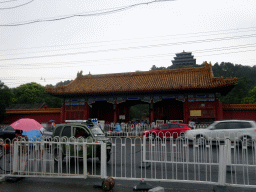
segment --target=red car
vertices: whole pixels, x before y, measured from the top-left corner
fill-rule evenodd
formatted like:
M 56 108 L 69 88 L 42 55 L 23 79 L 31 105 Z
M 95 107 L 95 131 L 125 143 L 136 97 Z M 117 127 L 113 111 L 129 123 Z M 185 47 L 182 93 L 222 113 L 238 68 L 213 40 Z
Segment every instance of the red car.
M 191 130 L 191 128 L 186 124 L 181 123 L 177 123 L 173 122 L 174 123 L 167 123 L 159 126 L 153 129 L 150 129 L 144 132 L 143 135 L 145 135 L 145 136 L 153 139 L 157 136 L 162 138 L 163 136 L 170 137 L 176 137 L 184 135 L 185 132 L 189 130 Z

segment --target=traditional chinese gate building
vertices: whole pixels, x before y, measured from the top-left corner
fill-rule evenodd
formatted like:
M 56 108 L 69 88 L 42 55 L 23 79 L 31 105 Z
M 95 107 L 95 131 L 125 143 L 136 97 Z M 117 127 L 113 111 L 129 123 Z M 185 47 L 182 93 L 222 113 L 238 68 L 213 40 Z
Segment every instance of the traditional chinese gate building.
M 201 122 L 205 122 L 222 119 L 223 115 L 222 103 L 220 103 L 215 93 L 226 95 L 237 83 L 237 78 L 220 78 L 214 77 L 211 64 L 205 63 L 205 66 L 199 67 L 164 70 L 159 70 L 140 72 L 94 75 L 82 75 L 82 72 L 77 74 L 77 78 L 68 85 L 57 87 L 49 87 L 45 89 L 46 92 L 64 99 L 63 107 L 61 109 L 61 123 L 65 120 L 96 118 L 111 122 L 117 122 L 120 118 L 126 122 L 130 120 L 130 107 L 137 104 L 149 104 L 149 121 L 151 122 L 157 119 L 166 120 L 183 120 L 186 124 L 190 119 L 195 118 Z

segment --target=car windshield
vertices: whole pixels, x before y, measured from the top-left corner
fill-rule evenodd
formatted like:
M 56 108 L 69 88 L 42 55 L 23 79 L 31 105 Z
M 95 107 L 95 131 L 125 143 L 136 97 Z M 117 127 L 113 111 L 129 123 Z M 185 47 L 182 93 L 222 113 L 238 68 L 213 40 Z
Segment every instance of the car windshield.
M 5 128 L 4 126 L 2 130 L 5 131 L 15 131 L 15 129 L 10 126 L 5 126 Z
M 92 131 L 94 135 L 104 135 L 104 134 L 101 128 L 96 125 L 95 125 L 91 128 L 91 132 Z
M 215 126 L 216 122 L 214 122 L 210 124 L 205 128 L 207 129 L 211 129 L 215 127 L 214 124 Z

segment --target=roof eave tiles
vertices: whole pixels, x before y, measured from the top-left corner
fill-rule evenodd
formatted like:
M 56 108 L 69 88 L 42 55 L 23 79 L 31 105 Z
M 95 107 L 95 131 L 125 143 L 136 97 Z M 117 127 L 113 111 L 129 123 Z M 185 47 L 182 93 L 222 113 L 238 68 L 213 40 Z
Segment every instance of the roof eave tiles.
M 149 71 L 144 72 L 124 73 L 113 74 L 93 75 L 88 75 L 82 76 L 80 73 L 75 80 L 68 85 L 54 88 L 46 88 L 45 91 L 52 94 L 56 95 L 73 94 L 94 94 L 98 93 L 127 92 L 135 92 L 158 91 L 167 91 L 186 89 L 205 89 L 223 87 L 237 84 L 236 83 L 236 78 L 219 78 L 213 77 L 212 68 L 210 64 L 205 64 L 205 66 L 203 67 L 180 69 L 165 70 Z

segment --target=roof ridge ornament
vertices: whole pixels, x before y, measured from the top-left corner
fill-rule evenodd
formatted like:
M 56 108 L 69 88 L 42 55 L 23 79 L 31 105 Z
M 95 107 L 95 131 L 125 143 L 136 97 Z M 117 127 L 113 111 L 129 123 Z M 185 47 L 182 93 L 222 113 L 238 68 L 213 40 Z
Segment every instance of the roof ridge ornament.
M 77 77 L 79 80 L 82 76 L 83 71 L 81 69 L 81 71 L 77 73 Z

